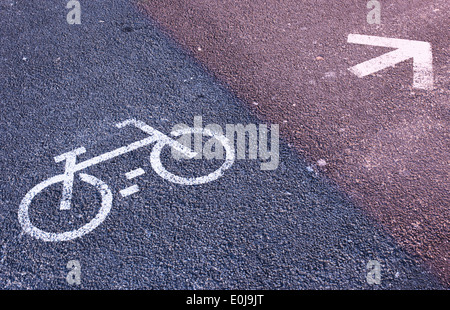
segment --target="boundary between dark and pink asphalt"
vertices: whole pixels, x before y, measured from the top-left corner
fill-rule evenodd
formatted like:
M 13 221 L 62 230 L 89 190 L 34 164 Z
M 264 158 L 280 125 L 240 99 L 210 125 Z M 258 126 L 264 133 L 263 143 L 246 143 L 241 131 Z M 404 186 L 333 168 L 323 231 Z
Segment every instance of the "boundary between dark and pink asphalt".
M 448 98 L 446 94 L 438 91 L 413 91 L 401 83 L 410 79 L 411 62 L 401 67 L 392 77 L 359 79 L 347 73 L 348 67 L 381 54 L 378 50 L 356 47 L 346 43 L 347 34 L 355 30 L 367 31 L 365 16 L 360 17 L 366 2 L 349 0 L 349 6 L 343 6 L 340 1 L 269 1 L 143 0 L 140 6 L 221 80 L 225 83 L 262 118 L 280 124 L 281 133 L 304 156 L 330 177 L 373 217 L 405 248 L 432 269 L 447 286 L 450 282 L 449 253 L 448 239 L 449 235 L 448 167 L 447 135 L 448 121 L 444 116 L 447 110 L 444 104 Z M 433 42 L 435 51 L 444 50 L 447 43 L 431 30 L 425 29 L 417 39 Z M 380 28 L 380 32 L 397 32 L 404 36 L 401 23 L 390 28 Z M 409 17 L 394 10 L 390 13 L 393 20 Z M 397 2 L 393 7 L 402 8 Z

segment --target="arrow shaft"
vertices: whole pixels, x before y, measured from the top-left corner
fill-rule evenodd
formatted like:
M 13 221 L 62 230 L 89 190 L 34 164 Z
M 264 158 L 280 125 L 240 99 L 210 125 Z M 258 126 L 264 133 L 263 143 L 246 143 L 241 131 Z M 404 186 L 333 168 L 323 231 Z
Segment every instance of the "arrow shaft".
M 348 69 L 356 75 L 361 78 L 379 71 L 393 65 L 411 58 L 411 56 L 407 55 L 403 51 L 399 49 L 382 55 L 380 56 L 364 62 L 350 68 Z

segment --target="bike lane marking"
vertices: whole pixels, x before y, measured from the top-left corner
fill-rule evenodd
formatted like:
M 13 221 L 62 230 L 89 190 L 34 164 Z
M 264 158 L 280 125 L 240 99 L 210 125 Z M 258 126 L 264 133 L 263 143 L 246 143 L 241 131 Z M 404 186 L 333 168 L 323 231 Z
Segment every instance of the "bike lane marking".
M 130 171 L 125 174 L 126 178 L 129 180 L 142 175 L 146 173 L 145 172 L 142 168 L 137 168 L 137 169 Z
M 135 184 L 122 190 L 119 192 L 122 197 L 126 197 L 135 193 L 139 192 L 140 190 L 139 186 Z M 145 172 L 142 168 L 138 168 L 136 169 L 135 169 L 126 173 L 125 175 L 128 180 L 130 180 L 137 177 L 142 175 L 146 173 Z
M 397 49 L 393 51 L 382 55 L 349 68 L 352 73 L 361 78 L 402 62 L 411 58 L 414 60 L 413 67 L 414 72 L 413 81 L 413 87 L 428 90 L 433 90 L 433 77 L 432 54 L 432 49 L 430 43 L 421 41 L 408 40 L 355 34 L 349 34 L 347 42 L 350 43 L 377 46 L 395 48 Z
M 66 160 L 65 173 L 45 180 L 33 187 L 25 196 L 20 204 L 18 214 L 19 220 L 24 232 L 38 239 L 55 242 L 71 240 L 82 236 L 90 232 L 102 223 L 106 218 L 112 207 L 112 194 L 107 184 L 93 176 L 83 173 L 79 174 L 81 180 L 94 186 L 100 191 L 102 198 L 101 207 L 95 218 L 81 228 L 72 231 L 61 233 L 52 233 L 43 231 L 32 224 L 29 215 L 29 207 L 34 197 L 43 190 L 49 186 L 60 182 L 64 183 L 61 202 L 68 204 L 62 210 L 70 210 L 70 206 L 73 192 L 73 180 L 75 173 L 86 168 L 127 153 L 155 142 L 150 157 L 152 167 L 159 176 L 173 183 L 184 185 L 197 185 L 211 182 L 222 176 L 225 170 L 229 168 L 234 162 L 234 150 L 225 136 L 216 134 L 206 129 L 191 128 L 172 131 L 172 136 L 178 136 L 183 134 L 200 133 L 213 137 L 220 141 L 226 152 L 226 157 L 222 166 L 215 171 L 205 176 L 197 177 L 182 177 L 172 174 L 163 167 L 160 156 L 163 147 L 169 146 L 193 158 L 196 154 L 183 145 L 141 121 L 130 119 L 116 125 L 119 129 L 131 123 L 151 136 L 138 141 L 76 164 L 76 156 L 85 153 L 86 149 L 82 147 L 55 157 L 56 162 Z M 140 188 L 136 184 L 118 191 L 123 198 L 138 192 Z M 132 179 L 146 173 L 141 167 L 125 173 L 126 179 Z M 71 188 L 66 189 L 67 185 Z
M 131 186 L 126 188 L 122 190 L 120 190 L 120 194 L 122 197 L 126 197 L 135 193 L 139 192 L 140 188 L 139 189 L 138 185 L 133 185 Z
M 84 173 L 80 173 L 80 179 L 95 187 L 100 193 L 102 198 L 100 211 L 97 214 L 91 221 L 80 228 L 75 230 L 61 233 L 55 233 L 43 231 L 32 224 L 29 215 L 29 207 L 34 197 L 40 192 L 49 186 L 63 181 L 65 177 L 64 175 L 58 175 L 48 179 L 38 184 L 28 192 L 21 202 L 19 207 L 18 218 L 23 230 L 23 232 L 35 238 L 49 242 L 57 242 L 73 240 L 82 236 L 90 232 L 100 225 L 105 220 L 111 209 L 112 205 L 113 196 L 107 184 L 93 176 Z

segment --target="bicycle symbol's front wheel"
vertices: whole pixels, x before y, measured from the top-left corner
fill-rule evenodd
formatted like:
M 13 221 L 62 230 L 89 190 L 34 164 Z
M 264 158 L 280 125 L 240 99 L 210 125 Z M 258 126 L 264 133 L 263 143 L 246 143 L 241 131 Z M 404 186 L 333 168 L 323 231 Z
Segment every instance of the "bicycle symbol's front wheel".
M 58 175 L 48 179 L 38 184 L 29 191 L 22 200 L 19 208 L 18 217 L 24 233 L 41 240 L 53 242 L 73 240 L 90 232 L 100 225 L 103 222 L 110 211 L 112 206 L 112 194 L 106 183 L 91 175 L 80 173 L 79 175 L 81 180 L 95 187 L 101 194 L 101 207 L 98 213 L 91 221 L 80 228 L 75 230 L 61 233 L 46 232 L 34 226 L 31 222 L 29 215 L 29 208 L 32 201 L 37 194 L 49 186 L 64 181 L 65 177 L 64 175 Z
M 213 133 L 212 131 L 205 129 L 188 128 L 182 129 L 173 132 L 177 135 L 188 134 L 200 134 L 216 138 L 224 148 L 226 154 L 224 163 L 217 169 L 213 172 L 205 176 L 195 177 L 180 177 L 166 170 L 161 162 L 161 154 L 163 147 L 170 144 L 170 142 L 165 141 L 161 143 L 157 143 L 153 148 L 150 158 L 151 165 L 155 172 L 163 178 L 171 182 L 184 185 L 197 185 L 207 183 L 215 180 L 222 176 L 225 170 L 232 166 L 235 158 L 234 151 L 229 140 L 225 136 Z

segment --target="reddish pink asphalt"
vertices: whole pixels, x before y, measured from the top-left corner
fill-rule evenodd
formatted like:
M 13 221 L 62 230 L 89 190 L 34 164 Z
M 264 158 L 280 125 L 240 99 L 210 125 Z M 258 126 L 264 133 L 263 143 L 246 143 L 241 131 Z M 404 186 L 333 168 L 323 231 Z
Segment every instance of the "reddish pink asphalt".
M 147 13 L 202 62 L 252 108 L 259 117 L 280 124 L 284 136 L 312 163 L 327 163 L 318 167 L 330 177 L 362 207 L 385 227 L 398 242 L 433 270 L 448 285 L 450 281 L 449 250 L 448 149 L 448 92 L 442 90 L 448 85 L 439 78 L 441 68 L 445 68 L 445 60 L 435 56 L 436 90 L 429 93 L 412 89 L 407 85 L 411 79 L 412 65 L 409 61 L 398 69 L 363 79 L 359 79 L 347 73 L 349 67 L 382 54 L 387 51 L 346 44 L 347 33 L 355 33 L 405 37 L 404 24 L 412 17 L 417 17 L 416 25 L 425 29 L 416 39 L 433 42 L 434 51 L 446 51 L 449 39 L 441 40 L 439 30 L 428 22 L 434 15 L 426 1 L 410 1 L 408 6 L 397 0 L 383 17 L 393 23 L 390 27 L 368 28 L 365 17 L 365 2 L 349 0 L 347 4 L 357 9 L 349 9 L 338 1 L 298 1 L 294 0 L 274 1 L 145 0 L 143 7 Z

